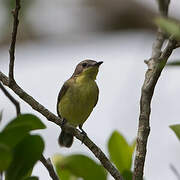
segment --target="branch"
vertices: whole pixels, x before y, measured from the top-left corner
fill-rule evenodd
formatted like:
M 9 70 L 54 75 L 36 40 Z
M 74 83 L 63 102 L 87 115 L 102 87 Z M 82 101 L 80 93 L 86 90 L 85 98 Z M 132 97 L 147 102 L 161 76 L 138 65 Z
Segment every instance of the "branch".
M 47 169 L 49 173 L 53 180 L 59 180 L 58 176 L 57 176 L 51 163 L 50 159 L 48 160 L 45 159 L 43 155 L 42 155 L 40 160 L 44 165 Z M 20 113 L 20 106 L 18 101 L 12 96 L 11 95 L 4 87 L 1 83 L 0 81 L 0 87 L 4 93 L 10 100 L 15 106 L 16 107 L 17 117 Z M 0 171 L 0 180 L 1 180 L 2 174 Z
M 3 92 L 15 106 L 16 107 L 16 111 L 17 117 L 20 113 L 20 106 L 18 101 L 6 90 L 4 86 L 0 83 L 0 88 Z
M 148 138 L 150 131 L 150 127 L 149 120 L 150 122 L 151 102 L 152 98 L 156 84 L 167 61 L 172 52 L 176 47 L 177 45 L 177 41 L 172 39 L 170 39 L 166 47 L 162 53 L 161 51 L 162 47 L 165 40 L 163 33 L 159 28 L 158 31 L 157 36 L 152 48 L 152 54 L 151 58 L 145 63 L 148 65 L 148 70 L 146 71 L 145 78 L 141 91 L 140 108 L 139 123 L 138 128 L 137 143 L 135 159 L 134 164 L 134 169 L 133 180 L 142 180 L 143 178 L 143 173 L 146 154 L 146 151 Z M 159 0 L 159 9 L 162 16 L 166 16 L 168 10 L 169 0 Z
M 50 159 L 48 160 L 45 159 L 43 155 L 42 156 L 40 160 L 44 165 L 47 169 L 49 173 L 53 180 L 59 180 L 58 176 L 57 176 L 51 163 Z M 11 95 L 4 87 L 1 83 L 0 81 L 0 87 L 4 93 L 10 100 L 15 106 L 16 107 L 17 117 L 20 113 L 20 106 L 18 101 L 12 96 Z M 0 180 L 2 179 L 2 172 L 0 172 Z
M 51 163 L 50 159 L 48 160 L 45 159 L 43 155 L 42 156 L 40 160 L 44 165 L 47 169 L 49 173 L 53 180 L 59 180 L 58 176 L 57 176 Z M 12 96 L 11 95 L 4 87 L 1 83 L 0 81 L 0 87 L 4 93 L 10 100 L 15 106 L 16 107 L 17 117 L 20 113 L 20 106 L 18 101 Z M 0 180 L 1 180 L 2 174 L 1 172 L 0 175 Z
M 84 137 L 79 130 L 67 123 L 68 124 L 63 125 L 63 127 L 65 130 L 73 135 L 87 146 L 92 153 L 97 157 L 107 171 L 117 180 L 123 180 L 123 179 L 119 172 L 110 161 L 97 145 L 87 137 L 87 138 L 84 139 Z M 0 73 L 0 80 L 4 85 L 8 86 L 22 99 L 27 103 L 35 110 L 42 114 L 44 116 L 50 121 L 56 124 L 61 127 L 63 123 L 63 120 L 55 115 L 38 102 L 32 97 L 28 94 L 20 87 L 14 81 L 13 85 L 9 86 L 9 78 L 1 72 Z
M 46 160 L 42 154 L 40 161 L 44 164 L 44 165 L 47 169 L 49 173 L 53 180 L 59 180 L 59 179 L 55 172 L 50 160 Z M 18 101 L 12 96 L 11 95 L 4 87 L 1 83 L 0 81 L 0 87 L 4 93 L 10 100 L 15 106 L 16 107 L 17 117 L 20 113 L 20 106 Z M 1 180 L 2 174 L 1 172 L 0 175 L 0 180 Z
M 9 81 L 10 79 L 9 83 L 12 84 L 14 81 L 14 69 L 15 51 L 16 39 L 18 27 L 19 21 L 18 17 L 20 8 L 20 0 L 16 0 L 16 5 L 15 10 L 12 11 L 13 16 L 14 18 L 13 29 L 12 34 L 11 43 L 9 51 L 10 56 L 9 71 Z
M 53 180 L 59 180 L 58 176 L 57 175 L 51 162 L 50 158 L 49 157 L 46 161 L 46 158 L 42 155 L 40 160 L 44 166 L 45 166 L 49 173 L 49 174 Z
M 0 81 L 5 85 L 12 89 L 19 97 L 29 104 L 32 108 L 40 113 L 44 116 L 50 121 L 55 123 L 61 127 L 63 123 L 62 119 L 61 119 L 52 113 L 47 109 L 39 103 L 32 97 L 28 94 L 21 88 L 18 86 L 14 79 L 14 72 L 15 48 L 17 32 L 19 22 L 18 18 L 20 7 L 20 0 L 16 0 L 16 7 L 14 12 L 13 10 L 14 20 L 12 38 L 9 52 L 10 54 L 9 74 L 9 78 L 1 72 L 0 73 Z M 84 141 L 84 136 L 75 128 L 67 124 L 62 127 L 68 132 L 75 136 L 78 139 L 84 143 L 94 154 L 100 161 L 102 164 L 113 177 L 117 180 L 123 180 L 123 179 L 119 172 L 109 160 L 99 147 L 94 144 L 87 136 Z

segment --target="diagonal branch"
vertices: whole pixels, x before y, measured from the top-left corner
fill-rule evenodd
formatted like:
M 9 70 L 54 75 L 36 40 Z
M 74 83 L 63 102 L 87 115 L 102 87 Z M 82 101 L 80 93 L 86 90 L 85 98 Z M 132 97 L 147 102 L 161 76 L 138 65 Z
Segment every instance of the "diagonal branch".
M 63 122 L 62 119 L 61 119 L 52 113 L 38 102 L 21 88 L 18 86 L 14 79 L 14 69 L 15 51 L 16 39 L 18 26 L 19 22 L 18 18 L 20 7 L 20 0 L 16 0 L 16 7 L 14 11 L 13 12 L 14 20 L 12 36 L 10 48 L 9 53 L 10 53 L 9 74 L 9 78 L 1 72 L 0 73 L 0 81 L 5 85 L 12 89 L 19 97 L 29 104 L 32 108 L 40 113 L 44 116 L 50 121 L 57 124 L 57 125 L 62 126 Z M 123 180 L 123 179 L 119 172 L 109 160 L 99 147 L 94 144 L 87 136 L 84 141 L 84 136 L 75 128 L 67 124 L 62 127 L 66 129 L 67 133 L 68 132 L 75 136 L 78 139 L 84 143 L 94 154 L 100 161 L 102 164 L 113 177 L 117 180 Z
M 47 169 L 49 173 L 53 180 L 59 180 L 59 179 L 55 172 L 52 164 L 50 160 L 46 160 L 42 154 L 40 161 L 44 164 L 44 165 Z M 17 117 L 20 113 L 20 105 L 18 101 L 11 95 L 1 83 L 0 81 L 0 88 L 9 99 L 15 106 L 16 107 Z M 0 180 L 1 180 L 2 173 L 0 171 Z
M 167 45 L 163 52 L 161 52 L 162 47 L 164 43 L 165 39 L 163 32 L 159 28 L 158 31 L 157 36 L 152 48 L 152 54 L 151 58 L 145 63 L 148 65 L 148 70 L 146 71 L 145 78 L 141 91 L 140 108 L 139 122 L 137 139 L 136 156 L 135 154 L 134 169 L 133 180 L 142 180 L 143 178 L 143 173 L 146 154 L 148 137 L 150 132 L 150 122 L 151 102 L 154 91 L 156 84 L 167 61 L 172 52 L 176 47 L 178 42 L 172 39 L 173 38 L 169 39 L 169 40 Z M 169 0 L 158 0 L 159 4 L 159 9 L 162 16 L 167 16 L 168 10 Z
M 14 81 L 14 66 L 15 54 L 15 50 L 16 40 L 18 27 L 19 21 L 18 17 L 20 8 L 20 0 L 16 0 L 16 5 L 15 9 L 12 12 L 14 18 L 13 27 L 11 42 L 10 48 L 9 51 L 10 56 L 9 69 L 9 81 L 10 79 L 9 83 L 12 84 Z
M 15 106 L 16 107 L 16 111 L 17 117 L 20 113 L 20 106 L 18 101 L 8 92 L 4 86 L 0 83 L 0 88 L 3 92 Z
M 51 162 L 50 158 L 47 159 L 42 155 L 40 160 L 44 166 L 45 166 L 49 173 L 49 174 L 53 180 L 59 180 L 59 179 L 57 175 Z
M 108 172 L 117 180 L 123 180 L 123 179 L 119 172 L 110 161 L 97 145 L 87 137 L 87 138 L 84 139 L 84 137 L 79 130 L 75 128 L 67 123 L 68 124 L 63 125 L 63 128 L 65 128 L 65 130 L 73 135 L 87 146 L 89 149 L 96 157 L 101 163 Z M 63 123 L 62 119 L 61 119 L 55 115 L 38 102 L 32 97 L 28 94 L 20 87 L 14 82 L 12 86 L 9 86 L 9 78 L 1 72 L 0 73 L 0 80 L 4 85 L 8 86 L 22 99 L 27 103 L 35 110 L 42 114 L 44 116 L 50 121 L 56 124 L 61 127 Z

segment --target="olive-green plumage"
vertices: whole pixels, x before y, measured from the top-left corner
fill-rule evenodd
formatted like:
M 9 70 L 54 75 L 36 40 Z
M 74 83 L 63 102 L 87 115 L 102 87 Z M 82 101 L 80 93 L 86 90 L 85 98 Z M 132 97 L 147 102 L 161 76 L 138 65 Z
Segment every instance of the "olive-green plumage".
M 96 82 L 95 82 L 99 67 L 102 62 L 98 62 L 91 60 L 84 60 L 77 65 L 75 70 L 73 74 L 70 79 L 66 81 L 61 89 L 58 97 L 57 108 L 58 115 L 63 118 L 75 127 L 79 126 L 82 127 L 82 126 L 89 116 L 96 104 L 98 100 L 99 90 L 97 85 Z M 73 136 L 70 134 L 64 131 L 62 131 L 59 138 L 59 144 L 62 146 L 69 147 L 72 145 L 73 141 Z

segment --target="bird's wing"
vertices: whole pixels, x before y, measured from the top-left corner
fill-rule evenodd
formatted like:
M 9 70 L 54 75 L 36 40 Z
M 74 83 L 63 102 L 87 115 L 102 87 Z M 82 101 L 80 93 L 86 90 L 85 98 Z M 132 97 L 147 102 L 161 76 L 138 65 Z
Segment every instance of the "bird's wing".
M 71 85 L 69 85 L 71 80 L 70 79 L 66 81 L 62 87 L 59 93 L 57 103 L 57 113 L 59 117 L 61 117 L 60 112 L 59 114 L 58 106 L 62 98 L 65 94 L 70 86 Z

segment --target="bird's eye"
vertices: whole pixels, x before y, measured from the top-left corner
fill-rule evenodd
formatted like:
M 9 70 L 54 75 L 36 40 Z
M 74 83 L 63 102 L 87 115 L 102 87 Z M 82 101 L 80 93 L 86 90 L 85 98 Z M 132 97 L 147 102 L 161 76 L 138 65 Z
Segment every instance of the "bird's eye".
M 87 63 L 83 63 L 82 66 L 85 67 L 87 66 Z

